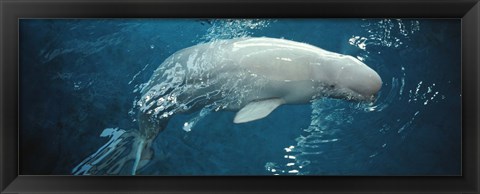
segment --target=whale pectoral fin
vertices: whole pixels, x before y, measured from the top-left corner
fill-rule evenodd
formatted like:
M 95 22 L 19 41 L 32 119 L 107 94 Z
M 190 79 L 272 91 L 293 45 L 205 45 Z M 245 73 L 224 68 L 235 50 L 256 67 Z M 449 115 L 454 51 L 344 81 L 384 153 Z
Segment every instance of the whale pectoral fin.
M 249 103 L 238 112 L 237 113 L 234 119 L 234 123 L 243 123 L 261 119 L 267 116 L 274 110 L 279 106 L 285 103 L 284 99 L 278 98 L 269 98 L 271 99 L 266 99 L 257 101 L 253 101 Z

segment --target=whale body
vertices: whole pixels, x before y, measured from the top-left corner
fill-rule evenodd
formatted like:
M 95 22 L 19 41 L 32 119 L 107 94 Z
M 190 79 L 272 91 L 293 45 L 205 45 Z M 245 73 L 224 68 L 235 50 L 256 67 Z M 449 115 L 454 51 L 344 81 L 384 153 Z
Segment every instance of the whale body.
M 216 111 L 236 111 L 233 123 L 244 123 L 254 121 L 266 117 L 278 107 L 284 104 L 304 104 L 323 97 L 344 99 L 350 101 L 373 101 L 382 85 L 382 81 L 379 75 L 372 69 L 362 62 L 351 56 L 330 52 L 312 45 L 283 39 L 262 37 L 258 38 L 241 38 L 225 40 L 218 40 L 193 46 L 177 51 L 169 57 L 156 69 L 148 82 L 144 84 L 141 90 L 141 97 L 134 103 L 138 109 L 138 117 L 139 129 L 122 133 L 123 139 L 130 139 L 131 143 L 122 143 L 122 139 L 114 146 L 104 146 L 108 151 L 100 150 L 95 153 L 103 153 L 90 156 L 74 169 L 74 174 L 113 174 L 128 173 L 135 174 L 137 169 L 145 165 L 152 156 L 152 152 L 149 148 L 154 138 L 165 128 L 169 118 L 173 115 L 179 113 L 189 113 L 205 109 Z

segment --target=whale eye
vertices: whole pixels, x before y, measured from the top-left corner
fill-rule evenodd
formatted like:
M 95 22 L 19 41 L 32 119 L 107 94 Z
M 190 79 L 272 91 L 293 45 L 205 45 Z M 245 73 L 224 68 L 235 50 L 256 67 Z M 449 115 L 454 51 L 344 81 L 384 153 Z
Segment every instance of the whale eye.
M 334 86 L 336 85 L 332 84 L 327 87 L 330 89 L 334 89 L 336 87 Z

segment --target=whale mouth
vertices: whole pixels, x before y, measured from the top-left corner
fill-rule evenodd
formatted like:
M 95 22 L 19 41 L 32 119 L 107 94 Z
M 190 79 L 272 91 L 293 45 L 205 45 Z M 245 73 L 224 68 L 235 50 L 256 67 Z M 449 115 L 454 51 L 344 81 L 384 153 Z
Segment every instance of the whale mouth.
M 332 98 L 340 99 L 351 102 L 360 102 L 371 103 L 376 101 L 378 96 L 378 93 L 368 94 L 363 94 L 354 90 L 350 88 L 344 88 L 336 90 L 336 92 L 332 93 L 329 95 L 328 96 Z
M 378 96 L 378 92 L 372 93 L 364 93 L 360 91 L 356 91 L 352 89 L 351 90 L 354 94 L 354 96 L 357 101 L 368 102 L 373 102 L 377 100 Z
M 377 94 L 379 93 L 374 93 L 376 94 L 373 94 L 364 98 L 366 99 L 362 101 L 365 101 L 363 102 L 371 103 L 375 103 L 377 100 L 379 95 Z
M 377 100 L 377 96 L 379 96 L 375 94 L 373 95 L 366 96 L 359 94 L 353 94 L 355 95 L 350 95 L 343 98 L 341 99 L 343 99 L 350 102 L 356 102 L 369 103 L 373 103 Z

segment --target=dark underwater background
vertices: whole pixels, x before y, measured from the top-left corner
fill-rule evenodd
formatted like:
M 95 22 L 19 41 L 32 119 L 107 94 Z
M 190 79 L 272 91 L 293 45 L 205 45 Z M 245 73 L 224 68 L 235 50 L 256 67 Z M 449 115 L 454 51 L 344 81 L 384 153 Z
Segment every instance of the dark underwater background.
M 205 19 L 21 19 L 19 32 L 20 104 L 20 175 L 68 175 L 83 160 L 107 142 L 108 138 L 99 136 L 107 127 L 129 130 L 138 128 L 133 103 L 141 95 L 134 89 L 148 81 L 154 70 L 170 55 L 183 48 L 214 40 L 247 36 L 283 38 L 306 43 L 331 51 L 355 56 L 380 74 L 384 82 L 376 104 L 370 105 L 333 99 L 322 99 L 306 105 L 283 105 L 266 118 L 243 124 L 233 124 L 234 112 L 214 112 L 205 115 L 197 113 L 173 115 L 166 129 L 158 135 L 153 145 L 154 159 L 137 173 L 141 175 L 461 175 L 461 21 L 456 19 Z M 184 122 L 198 120 L 191 131 L 183 129 Z

